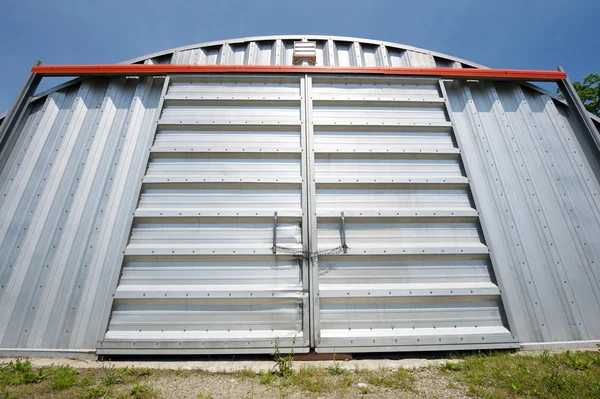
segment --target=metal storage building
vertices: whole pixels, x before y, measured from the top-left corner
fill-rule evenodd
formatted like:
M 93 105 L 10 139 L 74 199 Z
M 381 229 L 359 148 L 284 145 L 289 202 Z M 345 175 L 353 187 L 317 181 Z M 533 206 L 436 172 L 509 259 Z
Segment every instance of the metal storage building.
M 563 72 L 499 71 L 450 56 L 394 43 L 343 37 L 313 36 L 281 36 L 248 38 L 199 44 L 148 55 L 114 66 L 35 67 L 21 95 L 0 126 L 0 354 L 162 354 L 271 353 L 276 341 L 283 351 L 347 352 L 591 346 L 600 340 L 600 163 L 598 119 L 584 111 Z M 39 95 L 32 95 L 42 74 L 81 76 Z M 557 80 L 567 102 L 530 84 L 527 80 Z

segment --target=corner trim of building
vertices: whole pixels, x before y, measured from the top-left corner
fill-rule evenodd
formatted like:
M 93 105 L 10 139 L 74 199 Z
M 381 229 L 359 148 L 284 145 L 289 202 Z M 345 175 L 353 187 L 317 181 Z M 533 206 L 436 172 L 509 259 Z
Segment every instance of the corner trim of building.
M 0 357 L 41 357 L 64 358 L 70 358 L 94 360 L 97 360 L 96 349 L 50 349 L 28 348 L 0 348 Z
M 579 341 L 562 341 L 550 342 L 528 343 L 521 343 L 521 350 L 525 351 L 532 350 L 545 350 L 568 349 L 582 349 L 595 348 L 600 344 L 600 340 L 583 340 Z

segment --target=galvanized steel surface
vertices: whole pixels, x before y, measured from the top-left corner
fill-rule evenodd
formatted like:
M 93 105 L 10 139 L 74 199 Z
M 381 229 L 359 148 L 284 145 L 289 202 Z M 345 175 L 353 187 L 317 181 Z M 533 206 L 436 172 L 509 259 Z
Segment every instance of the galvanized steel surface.
M 316 65 L 327 66 L 363 66 L 404 67 L 408 66 L 423 67 L 484 68 L 481 65 L 444 54 L 401 44 L 359 38 L 316 35 L 285 35 L 242 38 L 196 44 L 168 50 L 130 60 L 123 63 L 153 63 L 235 65 L 293 65 L 293 56 L 294 42 L 305 40 L 316 42 Z
M 131 214 L 138 171 L 144 167 L 144 160 L 162 84 L 164 79 L 116 79 L 92 79 L 49 95 L 44 102 L 35 104 L 21 129 L 6 166 L 1 173 L 0 222 L 0 346 L 28 348 L 95 348 L 104 304 L 112 292 L 106 277 L 119 267 L 120 254 L 119 245 L 131 227 L 125 215 Z
M 205 77 L 171 77 L 157 126 L 156 138 L 143 182 L 141 194 L 125 256 L 121 279 L 116 290 L 108 330 L 99 347 L 100 353 L 165 352 L 186 348 L 196 353 L 220 353 L 234 348 L 240 352 L 270 352 L 277 341 L 282 350 L 308 351 L 308 280 L 301 270 L 306 260 L 285 254 L 272 255 L 273 244 L 300 252 L 304 251 L 302 225 L 306 226 L 302 190 L 305 164 L 301 153 L 303 124 L 301 78 L 271 77 Z M 278 212 L 277 241 L 273 242 L 274 212 Z
M 322 351 L 399 350 L 507 347 L 520 343 L 600 339 L 600 273 L 597 268 L 600 234 L 599 161 L 565 104 L 517 83 L 447 82 L 441 88 L 437 80 L 335 76 L 242 76 L 175 77 L 166 86 L 163 79 L 89 79 L 64 86 L 32 102 L 0 173 L 0 348 L 93 349 L 101 341 L 100 351 L 148 353 L 193 351 L 207 353 L 268 352 L 278 336 L 288 348 L 295 335 L 297 351 L 307 350 L 309 343 Z M 136 59 L 130 62 L 291 65 L 290 43 L 303 38 L 317 41 L 317 65 L 396 66 L 481 66 L 420 49 L 360 39 L 292 36 L 243 39 L 197 45 Z M 348 253 L 306 258 L 272 253 L 273 212 L 278 211 L 277 245 L 309 253 L 340 246 L 340 212 L 344 212 Z
M 511 347 L 517 342 L 507 325 L 486 247 L 480 232 L 477 212 L 469 197 L 469 184 L 461 165 L 461 156 L 453 138 L 452 125 L 446 116 L 445 103 L 437 80 L 338 76 L 333 78 L 312 77 L 310 135 L 314 151 L 314 182 L 315 200 L 312 204 L 317 250 L 339 244 L 340 226 L 334 215 L 344 211 L 348 254 L 319 257 L 314 299 L 316 350 L 326 352 L 338 351 L 409 350 L 416 346 L 487 345 L 491 347 Z
M 600 339 L 600 273 L 597 266 L 600 247 L 600 210 L 599 161 L 589 147 L 589 136 L 579 130 L 569 111 L 549 97 L 515 84 L 474 82 L 447 82 L 446 86 L 458 135 L 462 144 L 463 155 L 470 166 L 472 187 L 478 198 L 481 216 L 487 222 L 488 242 L 495 260 L 495 271 L 504 284 L 506 305 L 513 318 L 521 342 L 544 342 Z

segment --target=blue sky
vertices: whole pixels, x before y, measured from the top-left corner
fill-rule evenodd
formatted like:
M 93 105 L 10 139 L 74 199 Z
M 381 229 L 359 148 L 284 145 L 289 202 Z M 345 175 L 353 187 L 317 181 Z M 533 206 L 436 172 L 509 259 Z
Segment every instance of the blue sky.
M 360 37 L 401 43 L 449 54 L 496 68 L 554 69 L 559 65 L 564 67 L 572 80 L 580 80 L 589 73 L 600 73 L 600 48 L 599 31 L 600 0 L 506 0 L 502 1 L 488 0 L 348 1 L 226 0 L 201 1 L 161 0 L 130 1 L 124 0 L 0 0 L 0 47 L 5 54 L 0 63 L 0 114 L 11 105 L 35 60 L 39 59 L 45 64 L 115 63 L 153 52 L 194 43 L 247 36 L 287 34 L 321 34 Z

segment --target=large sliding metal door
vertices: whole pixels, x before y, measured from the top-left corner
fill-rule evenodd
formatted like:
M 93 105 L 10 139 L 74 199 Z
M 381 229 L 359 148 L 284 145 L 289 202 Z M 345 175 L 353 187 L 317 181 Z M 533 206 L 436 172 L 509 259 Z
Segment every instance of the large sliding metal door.
M 172 76 L 167 90 L 139 200 L 106 335 L 99 345 L 99 353 L 214 353 L 271 352 L 277 340 L 282 352 L 294 346 L 296 352 L 308 351 L 309 315 L 307 261 L 304 256 L 307 233 L 305 185 L 306 163 L 303 155 L 305 115 L 303 103 L 304 78 L 300 77 Z M 282 249 L 273 254 L 273 236 Z M 273 235 L 274 212 L 277 212 L 277 230 Z
M 308 145 L 310 157 L 310 250 L 324 255 L 313 256 L 311 288 L 316 351 L 327 352 L 387 351 L 500 347 L 514 347 L 518 344 L 509 329 L 476 209 L 439 82 L 431 79 L 330 76 L 319 75 L 308 79 Z M 346 250 L 328 253 L 327 249 L 338 245 L 344 239 Z
M 173 76 L 169 81 L 126 252 L 105 338 L 99 342 L 99 353 L 214 353 L 271 352 L 277 341 L 281 350 L 339 352 L 511 347 L 517 344 L 505 317 L 488 250 L 439 82 L 431 79 L 333 76 Z

